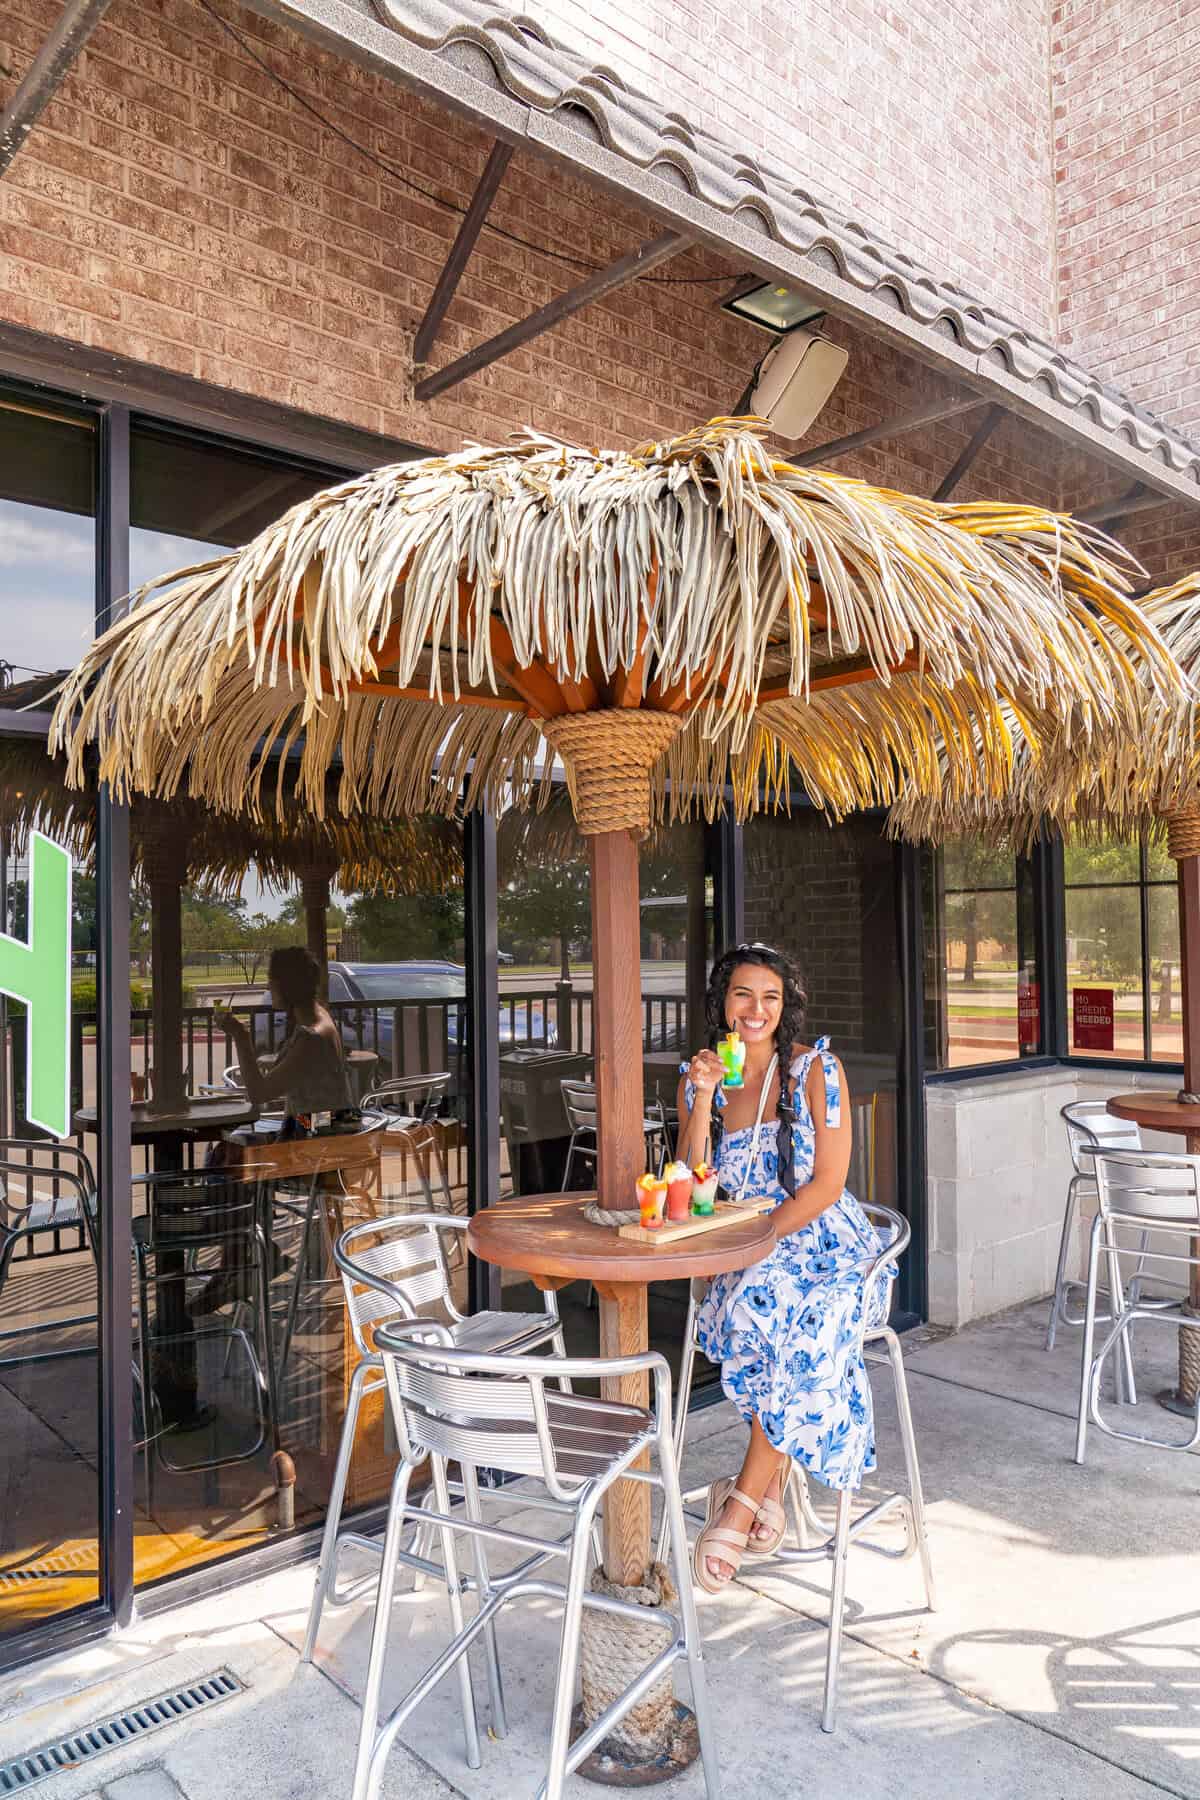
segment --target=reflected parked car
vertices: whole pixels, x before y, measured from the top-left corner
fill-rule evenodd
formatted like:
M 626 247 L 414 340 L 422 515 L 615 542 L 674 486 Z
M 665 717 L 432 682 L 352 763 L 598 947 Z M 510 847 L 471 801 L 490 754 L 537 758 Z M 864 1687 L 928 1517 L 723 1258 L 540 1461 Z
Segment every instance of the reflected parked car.
M 387 962 L 329 962 L 329 1002 L 347 1050 L 366 1049 L 377 1051 L 384 1066 L 391 1066 L 396 1007 L 427 1007 L 432 1030 L 444 1029 L 447 1052 L 454 1056 L 461 1050 L 460 1035 L 465 1039 L 466 968 L 447 960 Z M 500 1043 L 558 1043 L 555 1022 L 545 1016 L 545 1000 L 537 997 L 500 1009 Z M 279 1046 L 287 1028 L 282 1012 L 270 1013 L 271 999 L 268 991 L 257 998 L 253 1030 L 256 1047 L 262 1051 Z

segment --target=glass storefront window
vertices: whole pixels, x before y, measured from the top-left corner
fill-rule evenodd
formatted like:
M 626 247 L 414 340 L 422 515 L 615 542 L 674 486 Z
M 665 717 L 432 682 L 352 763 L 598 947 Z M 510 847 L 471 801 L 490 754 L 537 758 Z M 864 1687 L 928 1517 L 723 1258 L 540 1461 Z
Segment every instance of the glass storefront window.
M 1092 1057 L 1179 1062 L 1182 1058 L 1179 926 L 1174 866 L 1161 843 L 1073 842 L 1065 844 L 1064 855 L 1069 1047 L 1073 1054 Z
M 927 1059 L 930 1069 L 941 1070 L 1017 1059 L 1041 1051 L 1041 996 L 1034 949 L 1029 865 L 1011 852 L 974 838 L 959 838 L 937 848 L 925 858 L 925 914 Z
M 84 797 L 68 795 L 37 738 L 0 737 L 0 929 L 24 941 L 30 939 L 30 831 L 35 826 L 75 856 L 71 944 L 68 1137 L 60 1144 L 30 1123 L 26 1098 L 29 1043 L 26 1004 L 0 995 L 0 1429 L 3 1503 L 0 1507 L 0 1639 L 96 1601 L 101 1594 L 100 1482 L 106 1451 L 99 1441 L 100 1341 L 96 1248 L 99 1218 L 94 1189 L 95 1138 L 77 1130 L 76 1109 L 95 1102 L 99 1045 L 95 1017 L 97 953 L 94 809 Z M 0 704 L 27 707 L 54 685 L 42 679 L 74 662 L 94 632 L 96 439 L 92 421 L 0 398 L 0 689 Z
M 808 992 L 807 1036 L 827 1035 L 844 1066 L 851 1096 L 854 1145 L 848 1184 L 861 1200 L 897 1205 L 897 1101 L 902 1014 L 895 903 L 894 849 L 872 816 L 854 816 L 831 827 L 824 816 L 805 808 L 790 817 L 757 816 L 745 828 L 745 936 L 778 946 L 798 959 Z
M 161 1434 L 157 1460 L 136 1456 L 135 1582 L 145 1585 L 276 1538 L 282 1529 L 271 1428 L 260 1431 L 268 1336 L 274 1353 L 278 1442 L 295 1467 L 294 1527 L 319 1524 L 326 1504 L 356 1356 L 330 1251 L 332 1238 L 358 1218 L 429 1210 L 465 1212 L 469 1107 L 461 835 L 451 827 L 438 838 L 440 880 L 427 891 L 341 890 L 333 870 L 277 838 L 270 869 L 247 838 L 241 874 L 216 852 L 230 830 L 194 808 L 134 805 L 130 827 L 138 870 L 132 898 L 134 1085 L 159 1100 L 172 1083 L 199 1108 L 238 1106 L 244 1054 L 268 1076 L 292 1026 L 269 992 L 267 968 L 274 949 L 306 946 L 325 967 L 326 1002 L 352 1097 L 390 1087 L 393 1117 L 407 1116 L 359 1166 L 361 1129 L 335 1130 L 329 1093 L 296 1089 L 261 1102 L 254 1126 L 211 1125 L 181 1141 L 135 1143 L 136 1166 L 172 1171 L 181 1160 L 225 1197 L 248 1153 L 266 1164 L 258 1205 L 267 1248 L 266 1299 L 245 1272 L 254 1248 L 219 1232 L 162 1280 L 163 1251 L 137 1298 L 149 1315 L 151 1423 Z M 245 540 L 299 499 L 330 483 L 331 474 L 136 424 L 131 434 L 131 577 L 135 583 Z M 352 1508 L 384 1499 L 395 1463 L 377 1394 L 361 1415 L 346 1502 Z M 170 1181 L 137 1187 L 135 1233 L 159 1235 L 154 1215 L 170 1196 Z M 460 1247 L 449 1256 L 453 1297 L 466 1310 L 466 1263 Z M 209 1223 L 239 1215 L 224 1198 Z M 393 865 L 402 872 L 407 852 L 398 842 Z

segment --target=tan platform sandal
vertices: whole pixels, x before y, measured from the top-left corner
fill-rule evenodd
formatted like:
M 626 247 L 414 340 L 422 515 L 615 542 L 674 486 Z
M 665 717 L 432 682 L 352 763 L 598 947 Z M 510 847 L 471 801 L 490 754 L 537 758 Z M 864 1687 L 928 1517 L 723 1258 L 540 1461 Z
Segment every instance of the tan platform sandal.
M 724 1478 L 710 1485 L 704 1524 L 697 1538 L 693 1552 L 693 1572 L 697 1584 L 708 1593 L 717 1594 L 723 1591 L 735 1577 L 746 1552 L 748 1533 L 717 1523 L 724 1506 L 731 1499 L 743 1505 L 753 1514 L 756 1510 L 756 1503 L 737 1488 L 733 1478 Z M 709 1557 L 730 1566 L 732 1573 L 727 1577 L 715 1576 L 706 1565 Z
M 781 1547 L 787 1528 L 787 1520 L 783 1505 L 789 1473 L 785 1466 L 781 1472 L 779 1499 L 774 1499 L 768 1494 L 763 1497 L 756 1510 L 755 1523 L 765 1529 L 767 1536 L 748 1535 L 745 1559 L 750 1560 L 764 1560 L 775 1556 Z

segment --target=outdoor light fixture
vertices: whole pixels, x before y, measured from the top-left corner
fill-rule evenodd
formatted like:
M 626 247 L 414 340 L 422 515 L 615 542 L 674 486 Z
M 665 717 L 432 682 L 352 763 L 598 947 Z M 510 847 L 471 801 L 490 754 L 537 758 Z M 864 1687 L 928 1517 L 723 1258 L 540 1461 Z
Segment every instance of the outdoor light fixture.
M 723 309 L 772 333 L 772 345 L 759 360 L 735 411 L 767 419 L 781 437 L 794 442 L 806 433 L 826 403 L 845 370 L 849 355 L 845 349 L 803 326 L 813 326 L 824 317 L 822 306 L 787 286 L 747 277 L 720 303 Z
M 749 276 L 744 278 L 720 304 L 724 310 L 757 326 L 777 334 L 784 334 L 801 325 L 812 325 L 824 316 L 824 306 L 801 293 L 785 285 Z

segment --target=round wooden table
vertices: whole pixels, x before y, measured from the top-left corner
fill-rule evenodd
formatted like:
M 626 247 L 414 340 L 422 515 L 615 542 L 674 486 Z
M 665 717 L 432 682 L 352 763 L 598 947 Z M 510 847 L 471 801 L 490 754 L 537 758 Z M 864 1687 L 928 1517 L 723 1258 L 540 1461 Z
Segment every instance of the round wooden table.
M 764 1258 L 775 1244 L 775 1228 L 769 1216 L 758 1214 L 667 1247 L 645 1246 L 618 1238 L 615 1228 L 596 1226 L 581 1216 L 594 1194 L 531 1195 L 503 1201 L 475 1215 L 467 1232 L 468 1248 L 485 1262 L 527 1273 L 541 1289 L 556 1289 L 575 1281 L 593 1282 L 599 1299 L 601 1356 L 625 1357 L 648 1350 L 648 1284 L 653 1281 L 689 1279 L 742 1269 Z M 644 1482 L 618 1482 L 604 1500 L 605 1570 L 611 1580 L 627 1585 L 642 1584 L 650 1561 L 650 1489 Z M 649 1403 L 649 1384 L 646 1375 L 602 1380 L 603 1397 L 644 1407 Z
M 1162 1092 L 1142 1091 L 1118 1095 L 1107 1099 L 1106 1108 L 1115 1117 L 1138 1124 L 1143 1129 L 1183 1134 L 1188 1154 L 1200 1154 L 1200 1105 L 1182 1102 L 1172 1095 Z M 1159 1395 L 1160 1405 L 1189 1418 L 1194 1414 L 1195 1399 L 1182 1388 L 1174 1393 L 1166 1392 Z M 1193 1266 L 1190 1272 L 1190 1304 L 1193 1311 L 1200 1313 L 1200 1266 Z M 1200 1258 L 1200 1239 L 1192 1239 L 1193 1253 Z

